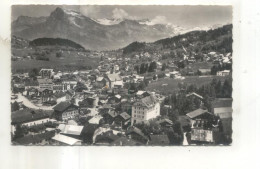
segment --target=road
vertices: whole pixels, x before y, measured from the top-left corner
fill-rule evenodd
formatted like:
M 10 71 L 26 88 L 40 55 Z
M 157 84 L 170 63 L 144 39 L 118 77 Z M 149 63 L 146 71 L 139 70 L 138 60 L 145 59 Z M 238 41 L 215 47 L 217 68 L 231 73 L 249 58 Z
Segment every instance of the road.
M 20 93 L 17 94 L 18 98 L 15 100 L 18 102 L 23 102 L 24 105 L 29 108 L 38 109 L 48 110 L 52 110 L 55 105 L 53 106 L 39 106 L 39 107 L 34 104 L 24 96 Z

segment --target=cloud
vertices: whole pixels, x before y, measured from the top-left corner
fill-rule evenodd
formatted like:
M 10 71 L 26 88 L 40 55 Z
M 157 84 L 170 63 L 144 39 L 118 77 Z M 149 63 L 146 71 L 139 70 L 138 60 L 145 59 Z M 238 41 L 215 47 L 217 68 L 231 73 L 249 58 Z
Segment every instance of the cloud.
M 166 17 L 164 16 L 157 16 L 151 20 L 151 24 L 154 24 L 152 25 L 157 24 L 166 24 L 170 23 L 168 22 Z
M 84 15 L 90 17 L 96 17 L 99 12 L 101 11 L 100 8 L 101 7 L 95 6 L 85 6 L 80 8 L 80 12 Z
M 138 18 L 136 16 L 132 16 L 128 14 L 125 10 L 119 8 L 115 8 L 112 12 L 112 18 L 119 20 L 128 19 L 134 20 Z

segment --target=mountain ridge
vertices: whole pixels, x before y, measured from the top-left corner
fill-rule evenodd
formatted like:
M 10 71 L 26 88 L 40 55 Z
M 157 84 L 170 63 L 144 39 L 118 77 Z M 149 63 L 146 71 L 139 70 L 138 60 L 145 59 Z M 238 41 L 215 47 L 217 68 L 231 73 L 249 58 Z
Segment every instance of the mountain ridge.
M 21 21 L 17 20 L 13 21 L 12 26 L 12 35 L 18 36 L 26 39 L 31 40 L 38 38 L 59 38 L 68 39 L 73 41 L 82 45 L 87 49 L 96 50 L 105 50 L 122 48 L 132 42 L 137 41 L 144 41 L 151 42 L 159 39 L 164 38 L 175 35 L 174 29 L 170 27 L 165 25 L 150 25 L 140 24 L 138 21 L 125 19 L 117 24 L 109 25 L 103 25 L 86 16 L 85 16 L 78 12 L 70 10 L 66 10 L 58 7 L 46 17 L 37 18 L 29 17 Z

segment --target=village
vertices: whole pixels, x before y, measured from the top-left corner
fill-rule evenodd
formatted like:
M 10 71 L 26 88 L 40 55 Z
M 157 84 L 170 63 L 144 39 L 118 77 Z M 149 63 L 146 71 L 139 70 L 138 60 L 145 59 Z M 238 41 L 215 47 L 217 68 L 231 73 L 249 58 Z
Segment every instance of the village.
M 136 53 L 132 56 L 123 57 L 112 52 L 105 52 L 100 55 L 99 65 L 95 68 L 83 70 L 69 71 L 48 68 L 34 69 L 26 73 L 13 73 L 12 78 L 11 114 L 12 136 L 12 143 L 26 145 L 96 145 L 128 146 L 145 145 L 158 146 L 181 145 L 229 145 L 232 141 L 232 86 L 227 79 L 232 77 L 232 54 L 212 51 L 199 57 L 195 54 L 183 54 L 183 58 L 179 59 L 164 58 L 164 53 L 152 52 L 142 52 Z M 185 84 L 185 79 L 196 78 L 199 82 L 200 78 L 209 78 L 206 84 L 197 87 L 196 84 Z M 163 81 L 169 81 L 178 84 L 178 88 L 170 88 L 171 92 L 167 93 L 160 91 L 171 85 Z M 162 82 L 157 89 L 147 90 L 151 85 Z M 193 65 L 202 65 L 209 64 L 211 68 L 202 68 Z

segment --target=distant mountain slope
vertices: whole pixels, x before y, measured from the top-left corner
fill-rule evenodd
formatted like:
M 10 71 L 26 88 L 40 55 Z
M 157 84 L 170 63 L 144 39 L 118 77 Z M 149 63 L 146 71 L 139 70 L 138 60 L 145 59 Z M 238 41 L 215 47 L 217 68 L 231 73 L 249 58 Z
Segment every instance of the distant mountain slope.
M 232 52 L 232 25 L 230 24 L 231 25 L 226 25 L 222 27 L 211 30 L 205 31 L 194 31 L 179 35 L 169 38 L 163 39 L 156 41 L 153 43 L 145 43 L 135 42 L 123 48 L 123 52 L 124 54 L 128 54 L 136 52 L 155 51 L 165 51 L 186 52 L 192 51 L 197 53 L 200 52 L 219 51 L 223 52 L 223 50 L 225 50 L 224 52 Z
M 57 46 L 55 45 L 62 46 L 71 47 L 77 49 L 83 49 L 85 48 L 80 45 L 72 41 L 67 39 L 55 38 L 39 38 L 29 42 L 29 45 L 32 46 Z
M 73 41 L 82 45 L 87 49 L 99 50 L 110 49 L 116 49 L 121 48 L 135 41 L 142 41 L 151 42 L 160 39 L 172 36 L 178 33 L 179 28 L 175 30 L 172 26 L 160 24 L 152 25 L 142 24 L 138 21 L 132 20 L 124 20 L 118 23 L 110 25 L 101 24 L 96 21 L 77 12 L 60 8 L 56 8 L 48 17 L 35 18 L 29 17 L 20 17 L 12 23 L 12 34 L 29 40 L 46 37 L 51 38 L 59 38 L 68 39 Z

